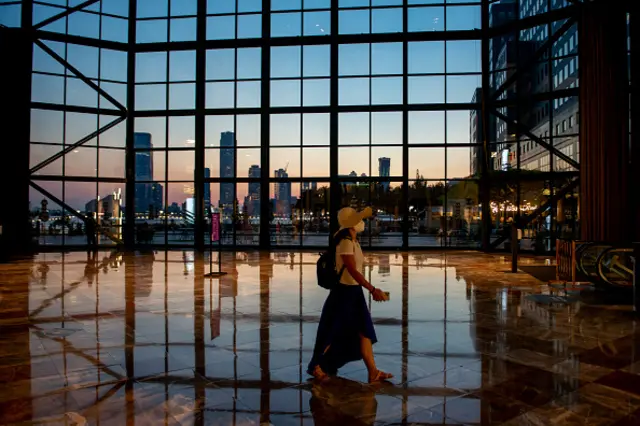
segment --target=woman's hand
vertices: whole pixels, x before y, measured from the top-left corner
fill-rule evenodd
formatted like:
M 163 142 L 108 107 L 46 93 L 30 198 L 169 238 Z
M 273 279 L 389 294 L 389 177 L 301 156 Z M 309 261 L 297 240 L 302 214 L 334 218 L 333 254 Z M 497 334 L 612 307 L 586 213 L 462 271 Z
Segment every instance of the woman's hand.
M 374 301 L 379 302 L 387 301 L 386 300 L 386 294 L 381 290 L 377 288 L 374 288 L 374 289 L 371 293 L 374 300 Z

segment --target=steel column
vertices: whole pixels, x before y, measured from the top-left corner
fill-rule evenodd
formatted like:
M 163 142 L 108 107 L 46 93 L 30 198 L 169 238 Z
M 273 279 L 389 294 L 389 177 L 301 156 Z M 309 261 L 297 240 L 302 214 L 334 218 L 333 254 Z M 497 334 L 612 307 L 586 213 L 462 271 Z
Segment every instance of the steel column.
M 206 0 L 198 0 L 197 7 L 198 14 L 197 21 L 197 33 L 196 38 L 198 42 L 196 52 L 196 82 L 195 105 L 196 109 L 195 124 L 195 172 L 194 181 L 195 189 L 194 193 L 195 201 L 195 212 L 194 241 L 196 250 L 201 251 L 205 250 L 205 203 L 204 197 L 205 181 L 204 177 L 205 161 L 205 90 L 206 68 L 206 51 L 204 45 L 206 38 L 206 12 L 207 4 Z
M 136 24 L 137 10 L 135 1 L 129 1 L 128 39 L 129 42 L 127 56 L 127 118 L 125 130 L 126 134 L 125 147 L 126 145 L 125 170 L 126 185 L 125 198 L 125 220 L 124 224 L 123 235 L 125 246 L 132 248 L 135 244 L 135 154 L 134 150 L 135 144 L 134 136 L 135 128 L 135 119 L 133 115 L 135 108 L 135 62 Z
M 269 178 L 271 166 L 270 165 L 270 113 L 270 73 L 271 57 L 270 52 L 271 14 L 271 0 L 262 0 L 262 26 L 261 75 L 261 156 L 260 205 L 260 230 L 259 245 L 261 249 L 268 249 L 271 244 L 270 239 L 271 207 Z

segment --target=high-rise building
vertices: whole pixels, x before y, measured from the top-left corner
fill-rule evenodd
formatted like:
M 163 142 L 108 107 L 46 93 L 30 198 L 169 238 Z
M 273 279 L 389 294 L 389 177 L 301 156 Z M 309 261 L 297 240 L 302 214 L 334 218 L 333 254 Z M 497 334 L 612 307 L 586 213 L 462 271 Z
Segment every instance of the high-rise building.
M 259 215 L 260 209 L 260 182 L 250 182 L 248 186 L 248 194 L 245 200 L 245 204 L 248 215 L 253 216 Z M 261 170 L 260 166 L 256 165 L 252 165 L 248 171 L 248 177 L 254 179 L 259 179 L 261 175 Z
M 205 213 L 207 216 L 210 212 L 211 206 L 211 195 L 210 188 L 211 186 L 209 181 L 207 181 L 211 176 L 210 169 L 205 167 L 204 172 L 204 176 L 205 180 L 204 187 L 204 203 Z
M 288 216 L 291 211 L 291 182 L 275 182 L 275 189 L 276 213 L 284 216 Z M 274 171 L 274 178 L 288 178 L 288 174 L 286 170 L 282 168 Z
M 469 124 L 470 140 L 473 145 L 470 150 L 470 170 L 469 172 L 471 176 L 478 175 L 482 169 L 483 155 L 483 142 L 484 138 L 483 129 L 482 110 L 480 109 L 470 111 L 470 120 Z M 472 99 L 472 103 L 477 104 L 481 103 L 482 93 L 482 88 L 476 88 Z
M 555 99 L 551 102 L 541 102 L 528 108 L 531 115 L 531 133 L 545 140 L 569 157 L 577 160 L 579 154 L 577 133 L 579 132 L 579 107 L 577 97 Z M 574 25 L 561 35 L 552 48 L 553 66 L 550 72 L 547 61 L 540 61 L 533 69 L 533 91 L 541 93 L 578 87 L 578 27 Z M 562 171 L 571 168 L 568 164 L 554 156 L 553 163 L 549 151 L 532 140 L 522 143 L 521 149 L 520 168 L 529 170 L 550 171 Z M 539 48 L 550 35 L 548 26 L 544 25 L 531 28 L 522 32 L 521 40 L 529 42 Z M 536 0 L 520 0 L 520 17 L 524 18 L 548 12 L 546 2 L 540 3 Z M 563 25 L 564 20 L 551 23 L 551 33 L 555 33 Z M 552 10 L 564 6 L 565 0 L 552 0 L 551 5 Z
M 234 132 L 227 131 L 221 133 L 220 144 L 220 178 L 235 178 L 235 155 L 236 141 Z M 223 183 L 220 184 L 220 202 L 223 208 L 226 213 L 233 213 L 234 197 L 234 183 Z
M 136 132 L 134 135 L 135 163 L 135 212 L 144 214 L 148 212 L 153 205 L 152 186 L 151 182 L 153 179 L 153 147 L 151 133 L 142 133 Z
M 163 185 L 159 183 L 150 183 L 151 189 L 151 204 L 153 207 L 153 216 L 157 216 L 160 211 L 164 210 L 163 199 L 164 198 Z
M 378 159 L 379 163 L 378 171 L 381 178 L 388 177 L 390 176 L 390 158 L 386 157 L 381 157 Z M 381 185 L 385 191 L 389 191 L 390 181 L 383 181 Z

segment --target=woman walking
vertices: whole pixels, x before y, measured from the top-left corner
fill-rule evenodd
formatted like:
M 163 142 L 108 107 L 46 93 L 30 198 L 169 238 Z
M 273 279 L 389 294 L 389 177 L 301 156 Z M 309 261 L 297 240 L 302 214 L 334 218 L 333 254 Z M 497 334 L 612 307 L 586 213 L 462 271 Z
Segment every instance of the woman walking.
M 317 333 L 313 357 L 308 367 L 308 373 L 319 380 L 324 380 L 330 375 L 336 375 L 339 368 L 352 361 L 363 360 L 368 370 L 368 379 L 370 383 L 388 380 L 394 376 L 377 369 L 374 358 L 372 345 L 378 341 L 364 295 L 363 288 L 370 292 L 375 301 L 380 302 L 387 300 L 386 294 L 369 283 L 361 273 L 364 263 L 364 256 L 356 235 L 366 230 L 363 220 L 372 215 L 371 207 L 359 212 L 349 206 L 340 210 L 338 214 L 339 230 L 334 236 L 336 249 L 336 271 L 339 275 L 339 283 L 331 290 L 323 308 Z

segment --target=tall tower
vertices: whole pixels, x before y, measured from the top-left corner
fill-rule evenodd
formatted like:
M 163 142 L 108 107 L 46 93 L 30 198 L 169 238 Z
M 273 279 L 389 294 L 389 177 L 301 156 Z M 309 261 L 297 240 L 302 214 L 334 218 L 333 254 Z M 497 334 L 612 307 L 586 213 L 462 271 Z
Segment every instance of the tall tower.
M 254 182 L 250 182 L 248 186 L 247 207 L 248 214 L 252 216 L 259 214 L 260 208 L 260 183 Z M 261 175 L 261 170 L 260 166 L 256 165 L 252 165 L 248 171 L 248 177 L 254 179 L 259 179 Z
M 220 178 L 235 178 L 235 163 L 234 159 L 235 155 L 235 149 L 236 141 L 234 132 L 227 131 L 221 133 L 220 144 Z M 226 212 L 232 211 L 234 203 L 234 183 L 220 183 L 220 201 Z
M 134 135 L 134 149 L 136 149 L 135 158 L 135 213 L 146 213 L 154 202 L 153 198 L 151 181 L 153 180 L 153 150 L 152 138 L 150 133 L 140 133 L 136 132 Z
M 277 213 L 286 216 L 290 214 L 291 196 L 291 182 L 275 182 L 275 191 L 276 209 Z M 274 176 L 277 178 L 288 178 L 288 174 L 286 170 L 282 168 L 274 171 Z
M 381 178 L 390 176 L 390 158 L 386 157 L 380 157 L 379 160 L 379 175 Z M 387 181 L 381 183 L 385 191 L 388 191 L 390 183 Z
M 210 214 L 211 204 L 210 182 L 206 181 L 207 178 L 208 180 L 211 176 L 210 169 L 205 167 L 204 172 L 204 176 L 205 180 L 204 185 L 204 200 L 205 214 Z

